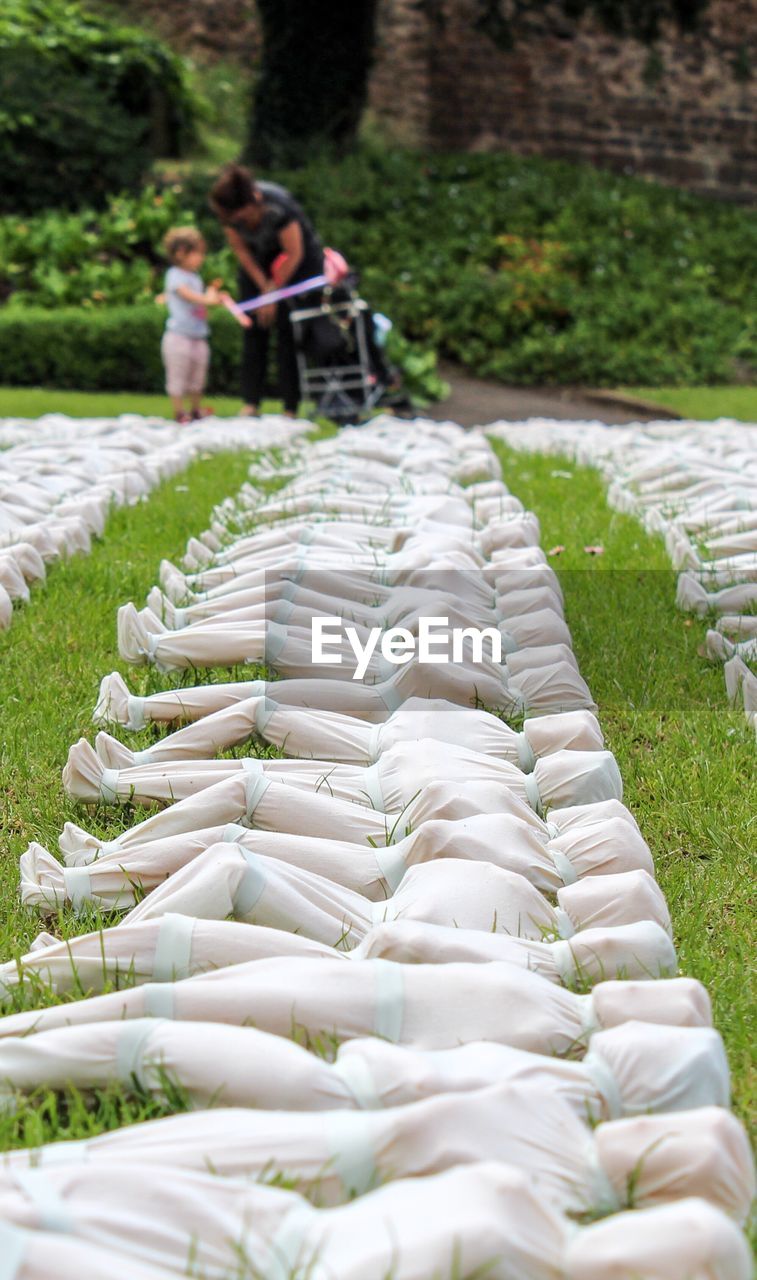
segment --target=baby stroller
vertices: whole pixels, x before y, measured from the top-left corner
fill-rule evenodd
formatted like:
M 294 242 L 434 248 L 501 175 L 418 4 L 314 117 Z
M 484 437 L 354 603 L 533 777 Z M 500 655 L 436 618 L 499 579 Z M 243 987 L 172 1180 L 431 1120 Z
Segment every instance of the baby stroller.
M 382 405 L 398 410 L 409 407 L 408 400 L 398 392 L 399 373 L 388 364 L 375 336 L 373 316 L 367 303 L 358 296 L 354 280 L 325 290 L 320 305 L 295 309 L 289 314 L 294 333 L 302 398 L 315 402 L 318 413 L 343 424 L 359 422 L 368 418 L 373 410 Z

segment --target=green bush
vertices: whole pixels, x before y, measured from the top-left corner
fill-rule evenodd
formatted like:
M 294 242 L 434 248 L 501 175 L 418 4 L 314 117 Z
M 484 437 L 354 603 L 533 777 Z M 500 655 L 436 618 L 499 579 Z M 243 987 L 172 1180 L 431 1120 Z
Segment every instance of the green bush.
M 434 349 L 480 374 L 516 383 L 671 384 L 723 382 L 757 364 L 757 309 L 755 280 L 745 265 L 757 258 L 757 223 L 747 211 L 647 183 L 568 164 L 502 155 L 424 157 L 406 153 L 360 153 L 337 164 L 275 175 L 289 185 L 314 218 L 324 241 L 340 249 L 361 273 L 361 289 L 373 306 L 389 315 L 403 336 Z M 102 212 L 0 219 L 0 298 L 7 298 L 5 311 L 73 303 L 96 309 L 146 298 L 160 289 L 164 266 L 157 249 L 168 225 L 194 217 L 211 238 L 205 277 L 220 275 L 233 287 L 235 266 L 207 209 L 208 174 L 113 201 Z
M 119 390 L 160 393 L 165 386 L 159 345 L 165 324 L 165 311 L 153 303 L 134 307 L 113 307 L 97 311 L 78 308 L 0 310 L 0 343 L 2 379 L 5 384 L 23 386 L 52 386 L 60 389 L 73 388 L 85 391 Z M 208 390 L 212 393 L 236 395 L 241 342 L 239 325 L 225 311 L 211 314 L 211 337 L 212 357 Z
M 4 0 L 0 16 L 0 81 L 3 91 L 0 107 L 0 209 L 33 211 L 50 206 L 70 208 L 100 201 L 109 193 L 136 185 L 157 155 L 178 155 L 193 133 L 193 108 L 180 61 L 159 41 L 139 30 L 119 26 L 90 14 L 69 0 Z

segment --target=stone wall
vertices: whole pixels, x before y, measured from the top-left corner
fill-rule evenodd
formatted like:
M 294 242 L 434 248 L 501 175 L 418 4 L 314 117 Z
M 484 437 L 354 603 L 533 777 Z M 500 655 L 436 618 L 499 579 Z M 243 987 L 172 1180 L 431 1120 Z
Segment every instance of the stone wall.
M 656 179 L 703 193 L 746 202 L 757 198 L 757 0 L 711 0 L 698 33 L 683 35 L 671 26 L 652 49 L 636 41 L 614 38 L 590 19 L 569 25 L 551 0 L 525 21 L 513 52 L 504 53 L 471 26 L 477 0 L 445 0 L 446 20 L 441 27 L 428 17 L 416 0 L 381 0 L 376 67 L 371 80 L 371 113 L 398 143 L 448 149 L 501 149 L 580 161 Z M 255 0 L 121 0 L 122 9 L 138 20 L 147 19 L 179 47 L 195 53 L 255 58 L 259 49 Z
M 746 202 L 757 195 L 757 0 L 711 0 L 700 31 L 684 36 L 674 27 L 665 31 L 653 50 L 636 41 L 614 38 L 588 18 L 577 27 L 559 20 L 559 9 L 548 4 L 526 24 L 512 52 L 502 52 L 471 27 L 476 0 L 446 0 L 446 20 L 441 27 L 421 14 L 414 0 L 384 0 L 380 61 L 372 84 L 371 105 L 377 116 L 399 135 L 436 148 L 497 149 L 575 160 L 649 177 L 703 193 Z

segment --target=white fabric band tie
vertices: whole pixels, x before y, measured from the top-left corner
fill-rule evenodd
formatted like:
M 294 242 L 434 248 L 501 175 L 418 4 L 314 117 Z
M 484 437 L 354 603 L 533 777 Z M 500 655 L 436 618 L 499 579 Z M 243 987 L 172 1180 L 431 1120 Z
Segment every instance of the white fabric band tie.
M 390 717 L 402 704 L 403 700 L 395 683 L 391 679 L 383 682 L 381 686 L 375 686 L 379 694 L 380 699 L 384 704 Z
M 280 655 L 285 646 L 288 634 L 286 628 L 274 622 L 266 622 L 265 627 L 265 634 L 263 658 L 266 664 L 273 664 Z M 260 658 L 252 658 L 253 662 Z
M 621 1094 L 616 1079 L 607 1063 L 591 1048 L 591 1047 L 581 1062 L 582 1069 L 588 1076 L 606 1104 L 609 1119 L 619 1119 L 624 1115 L 624 1109 Z
M 243 837 L 249 834 L 249 828 L 238 824 L 230 823 L 223 828 L 222 837 L 222 842 L 229 843 L 237 843 Z
M 367 746 L 367 754 L 369 759 L 372 764 L 376 763 L 381 753 L 381 734 L 384 727 L 381 723 L 372 727 L 369 734 Z
M 536 778 L 533 773 L 529 773 L 524 776 L 524 781 L 526 797 L 529 804 L 539 816 L 543 816 L 543 805 Z
M 371 1120 L 368 1116 L 350 1111 L 342 1112 L 331 1112 L 328 1121 L 328 1142 L 330 1150 L 330 1165 L 339 1176 L 348 1199 L 370 1190 L 377 1180 L 378 1171 L 376 1167 Z
M 381 959 L 371 960 L 376 979 L 375 998 L 374 1035 L 397 1044 L 401 1036 L 404 1017 L 404 983 L 402 966 L 394 962 Z
M 116 1053 L 116 1069 L 119 1081 L 130 1086 L 135 1080 L 140 1087 L 144 1087 L 141 1070 L 144 1046 L 160 1024 L 160 1019 L 141 1018 L 132 1022 L 125 1022 L 119 1031 Z
M 234 909 L 237 916 L 242 917 L 248 916 L 252 911 L 262 895 L 267 884 L 267 877 L 258 856 L 252 852 L 239 848 L 247 864 L 240 881 L 234 897 Z
M 271 784 L 271 780 L 261 773 L 254 773 L 248 772 L 245 778 L 245 795 L 246 805 L 245 820 L 249 825 L 253 825 L 254 811 Z
M 100 796 L 104 803 L 111 805 L 118 803 L 118 792 L 117 790 L 120 770 L 103 768 L 99 784 Z
M 164 633 L 153 633 L 145 630 L 147 645 L 147 656 L 150 661 L 155 661 L 157 650 Z
M 351 1096 L 362 1110 L 373 1110 L 382 1108 L 382 1102 L 377 1092 L 374 1079 L 365 1060 L 354 1053 L 343 1057 L 338 1056 L 331 1069 L 339 1077 Z
M 85 903 L 91 901 L 92 893 L 90 873 L 86 867 L 63 868 L 63 880 L 66 897 L 70 899 L 73 910 L 77 913 Z
M 69 1213 L 63 1200 L 51 1184 L 45 1172 L 36 1169 L 11 1169 L 11 1179 L 28 1198 L 33 1205 L 39 1217 L 39 1229 L 66 1234 L 73 1234 L 77 1231 L 75 1221 Z
M 367 797 L 372 808 L 379 812 L 384 812 L 384 799 L 381 785 L 380 770 L 380 764 L 375 764 L 366 768 L 361 776 L 361 790 Z
M 568 939 L 574 936 L 576 929 L 572 921 L 563 908 L 558 906 L 553 909 L 557 934 L 560 939 Z
M 583 1162 L 585 1168 L 588 1174 L 592 1190 L 590 1201 L 592 1208 L 599 1211 L 599 1216 L 617 1212 L 623 1208 L 613 1184 L 599 1161 L 598 1150 L 592 1133 L 587 1140 Z
M 394 846 L 374 847 L 375 858 L 379 871 L 389 887 L 392 894 L 396 891 L 405 874 L 407 869 L 404 857 Z M 387 904 L 375 903 L 373 908 Z
M 559 939 L 549 945 L 550 949 L 550 956 L 562 984 L 569 988 L 575 985 L 577 974 L 574 954 L 569 941 L 564 939 Z
M 148 1017 L 173 1020 L 174 1015 L 174 984 L 170 982 L 150 983 L 143 987 L 145 1013 Z
M 506 630 L 506 624 L 500 623 L 498 629 L 501 637 L 502 651 L 505 654 L 517 652 L 520 647 L 516 639 L 510 632 Z
M 589 1040 L 593 1034 L 602 1029 L 601 1025 L 597 1018 L 593 1000 L 593 993 L 574 997 L 580 1001 L 579 1010 L 581 1021 L 581 1036 Z
M 138 731 L 144 729 L 147 723 L 144 712 L 144 707 L 146 699 L 140 696 L 129 694 L 127 700 L 127 718 L 126 727 L 133 731 Z
M 152 977 L 155 982 L 172 982 L 190 976 L 191 968 L 192 938 L 196 922 L 195 918 L 174 914 L 167 914 L 161 919 L 154 957 Z
M 275 603 L 271 612 L 271 621 L 278 626 L 286 626 L 294 610 L 294 604 L 291 600 L 281 599 Z
M 264 734 L 268 724 L 277 710 L 279 709 L 279 704 L 263 695 L 256 710 L 255 717 L 255 726 L 256 732 L 262 736 Z
M 547 851 L 553 862 L 556 870 L 563 882 L 566 886 L 574 883 L 578 880 L 578 876 L 573 865 L 568 857 L 561 852 L 550 847 L 549 842 L 547 845 Z
M 517 759 L 518 767 L 525 773 L 530 774 L 535 766 L 536 758 L 525 730 L 516 735 Z

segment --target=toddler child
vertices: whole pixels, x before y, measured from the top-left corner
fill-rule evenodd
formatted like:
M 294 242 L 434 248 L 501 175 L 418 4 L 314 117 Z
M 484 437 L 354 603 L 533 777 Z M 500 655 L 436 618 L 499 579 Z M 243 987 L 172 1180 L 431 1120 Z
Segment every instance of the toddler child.
M 223 298 L 215 286 L 205 288 L 199 274 L 206 252 L 206 244 L 201 234 L 194 227 L 179 227 L 169 230 L 164 241 L 165 253 L 171 264 L 165 276 L 164 296 L 169 314 L 161 346 L 161 352 L 166 374 L 166 387 L 177 421 L 186 422 L 206 416 L 212 411 L 201 406 L 201 397 L 206 384 L 209 356 L 207 306 L 220 304 Z

